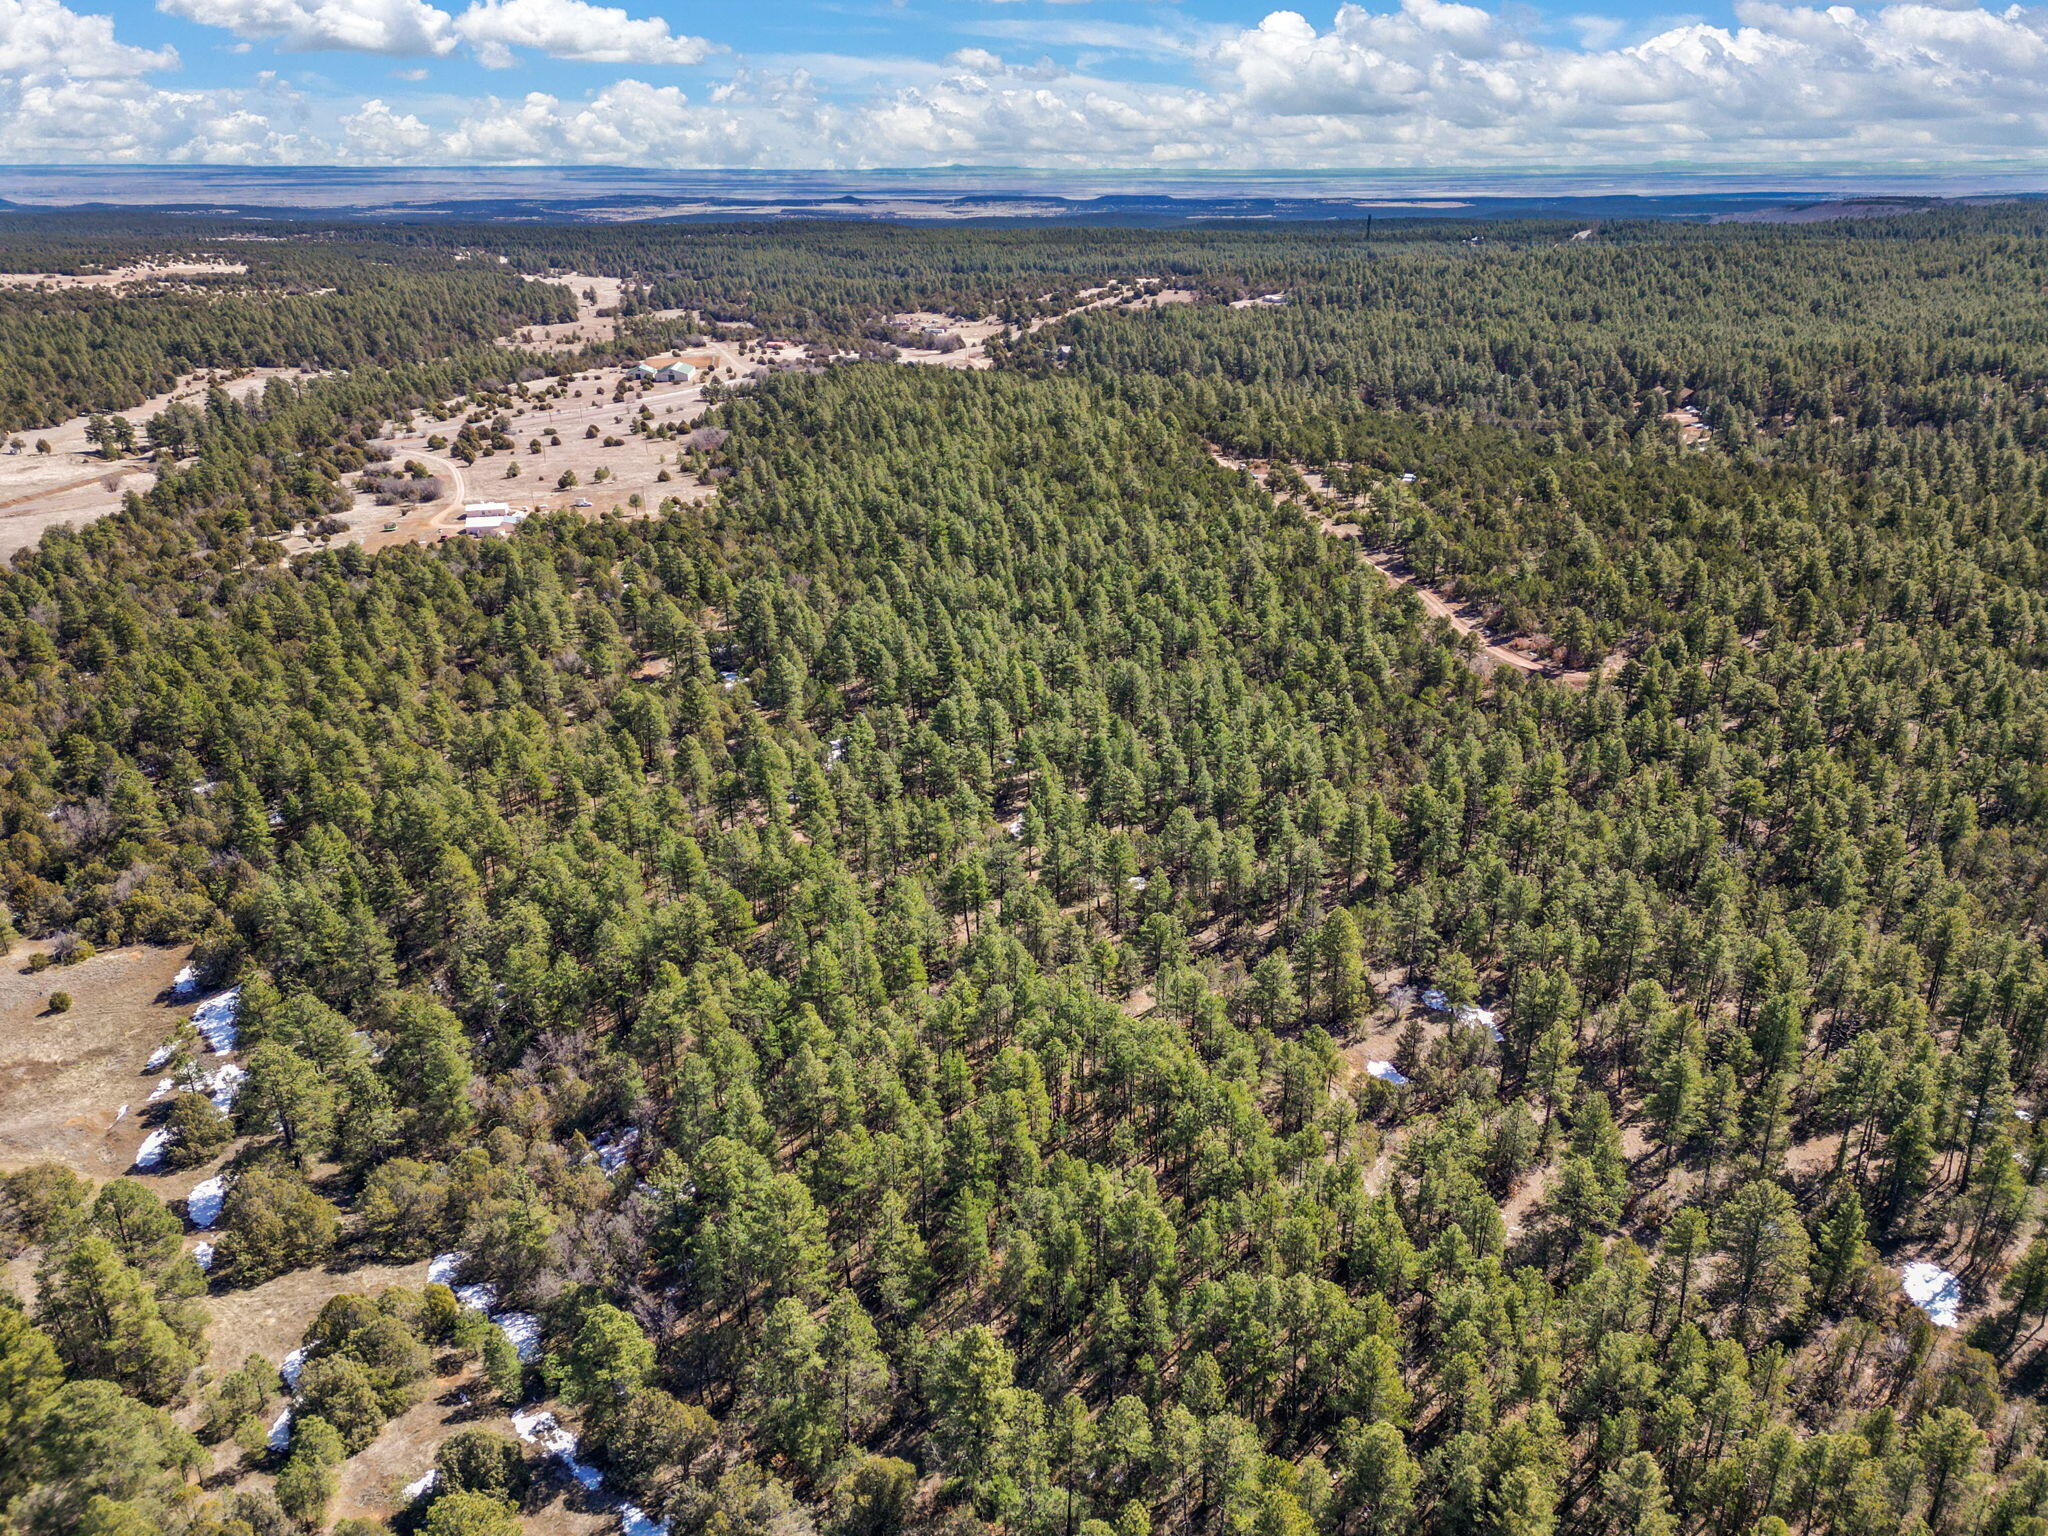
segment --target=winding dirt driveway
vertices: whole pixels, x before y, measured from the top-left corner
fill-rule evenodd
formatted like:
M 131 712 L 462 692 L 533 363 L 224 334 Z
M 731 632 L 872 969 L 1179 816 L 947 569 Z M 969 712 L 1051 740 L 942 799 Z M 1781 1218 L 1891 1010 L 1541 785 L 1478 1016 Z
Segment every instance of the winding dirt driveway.
M 1356 524 L 1338 521 L 1314 498 L 1329 494 L 1320 474 L 1301 472 L 1311 492 L 1311 499 L 1289 492 L 1273 492 L 1270 487 L 1271 463 L 1230 457 L 1214 444 L 1207 445 L 1217 464 L 1232 471 L 1247 472 L 1277 500 L 1289 502 L 1316 521 L 1320 533 L 1352 543 L 1360 558 L 1393 584 L 1413 590 L 1428 615 L 1444 620 L 1455 632 L 1478 642 L 1472 665 L 1484 674 L 1497 665 L 1578 688 L 1586 686 L 1592 674 L 1585 670 L 1567 670 L 1493 638 L 1468 605 L 1459 607 L 1437 591 L 1423 584 L 1395 551 L 1367 549 L 1362 542 L 1363 532 Z M 1619 660 L 1618 655 L 1602 665 L 1605 671 Z

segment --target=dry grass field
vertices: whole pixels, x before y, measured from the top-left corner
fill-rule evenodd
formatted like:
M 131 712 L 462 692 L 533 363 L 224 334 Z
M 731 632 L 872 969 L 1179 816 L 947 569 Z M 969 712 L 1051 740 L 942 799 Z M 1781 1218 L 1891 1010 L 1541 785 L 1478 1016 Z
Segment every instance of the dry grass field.
M 89 418 L 80 416 L 44 429 L 27 430 L 0 441 L 0 562 L 37 543 L 49 529 L 62 525 L 82 526 L 119 510 L 125 492 L 147 490 L 155 481 L 154 468 L 141 456 L 107 461 L 85 437 Z M 261 389 L 272 377 L 306 377 L 298 369 L 257 369 L 228 380 L 207 373 L 189 376 L 170 391 L 116 414 L 139 426 L 172 403 L 202 401 L 217 381 L 233 397 L 243 398 Z M 37 443 L 48 443 L 49 453 L 38 452 Z
M 127 1172 L 146 1133 L 142 1112 L 158 1077 L 142 1070 L 155 1048 L 192 1009 L 169 1002 L 171 981 L 185 962 L 187 950 L 132 947 L 102 952 L 78 963 L 29 974 L 24 967 L 31 955 L 48 950 L 46 944 L 19 944 L 0 964 L 0 1170 L 44 1160 L 54 1161 L 99 1181 Z M 48 1012 L 49 996 L 58 990 L 70 994 L 73 1006 L 61 1015 Z M 151 1181 L 167 1197 L 185 1192 L 169 1179 Z M 182 1181 L 187 1189 L 196 1171 Z

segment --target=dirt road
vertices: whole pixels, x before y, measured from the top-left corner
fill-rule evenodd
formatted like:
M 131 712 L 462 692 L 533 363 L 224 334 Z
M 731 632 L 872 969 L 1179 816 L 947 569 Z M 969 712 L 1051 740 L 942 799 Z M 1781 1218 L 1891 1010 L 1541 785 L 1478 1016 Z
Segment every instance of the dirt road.
M 1308 499 L 1290 492 L 1270 492 L 1271 463 L 1264 461 L 1239 459 L 1225 454 L 1217 445 L 1209 444 L 1210 455 L 1225 469 L 1248 473 L 1279 500 L 1287 501 L 1314 519 L 1321 533 L 1353 543 L 1361 559 L 1393 584 L 1414 590 L 1427 615 L 1444 620 L 1455 632 L 1478 642 L 1473 665 L 1483 673 L 1498 665 L 1557 681 L 1569 687 L 1584 687 L 1592 675 L 1586 671 L 1565 669 L 1494 638 L 1468 606 L 1459 606 L 1420 581 L 1396 551 L 1367 549 L 1362 542 L 1363 532 L 1356 524 L 1340 521 L 1322 506 L 1322 498 L 1330 494 L 1326 483 L 1316 472 L 1300 472 L 1312 495 Z
M 997 338 L 1009 342 L 1079 314 L 1107 307 L 1150 309 L 1161 305 L 1193 302 L 1193 292 L 1177 288 L 1142 292 L 1119 285 L 1108 288 L 1084 290 L 1077 296 L 1085 301 L 1058 313 L 1036 317 L 1022 327 L 1007 326 L 990 316 L 976 321 L 925 310 L 891 317 L 896 324 L 908 327 L 941 323 L 965 344 L 951 352 L 930 348 L 899 348 L 899 361 L 914 365 L 972 369 L 984 369 L 994 366 L 987 347 Z

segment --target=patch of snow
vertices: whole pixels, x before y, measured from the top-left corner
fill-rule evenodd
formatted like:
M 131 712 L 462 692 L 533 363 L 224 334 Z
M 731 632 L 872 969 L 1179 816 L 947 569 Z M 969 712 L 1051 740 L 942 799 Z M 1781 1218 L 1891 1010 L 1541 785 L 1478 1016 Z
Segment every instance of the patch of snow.
M 179 970 L 173 979 L 171 989 L 174 998 L 182 1000 L 195 995 L 198 990 L 198 975 L 195 968 L 188 964 Z
M 128 1114 L 131 1106 L 125 1103 L 120 1106 L 114 1119 L 108 1127 L 109 1131 L 119 1124 Z
M 306 1347 L 302 1346 L 293 1349 L 284 1358 L 280 1365 L 279 1371 L 280 1377 L 286 1389 L 295 1392 L 304 1369 L 306 1356 L 308 1352 Z
M 1916 1260 L 1898 1272 L 1898 1283 L 1905 1287 L 1908 1299 L 1932 1320 L 1935 1327 L 1956 1327 L 1956 1317 L 1962 1313 L 1962 1281 L 1942 1267 L 1927 1260 Z
M 489 1314 L 496 1305 L 498 1299 L 496 1286 L 489 1282 L 477 1282 L 453 1287 L 454 1293 L 461 1304 L 467 1308 Z
M 135 1157 L 134 1166 L 143 1169 L 155 1168 L 161 1164 L 173 1135 L 167 1128 L 159 1128 L 151 1131 L 144 1139 Z
M 238 1022 L 241 988 L 237 986 L 206 1000 L 195 1011 L 191 1021 L 215 1054 L 227 1054 L 235 1049 L 239 1033 Z
M 1372 1076 L 1396 1086 L 1406 1086 L 1412 1081 L 1397 1069 L 1391 1061 L 1374 1059 L 1366 1062 L 1366 1070 Z
M 403 1488 L 400 1501 L 406 1505 L 415 1503 L 435 1488 L 438 1481 L 438 1469 L 432 1469 Z
M 741 680 L 739 673 L 727 670 L 720 670 L 719 677 L 723 688 L 729 691 L 736 687 Z
M 553 1413 L 541 1410 L 513 1413 L 511 1421 L 520 1440 L 533 1444 L 561 1461 L 565 1469 L 588 1492 L 595 1493 L 603 1487 L 603 1473 L 579 1457 L 580 1445 L 576 1436 L 561 1426 Z
M 1931 1261 L 1908 1262 L 1901 1270 L 1901 1282 L 1908 1299 L 1923 1310 L 1938 1327 L 1952 1328 L 1957 1324 L 1963 1296 L 1959 1277 Z
M 506 1335 L 513 1345 L 517 1358 L 523 1363 L 529 1364 L 537 1362 L 541 1355 L 541 1323 L 536 1315 L 524 1312 L 509 1311 L 489 1314 L 490 1318 Z
M 845 754 L 846 738 L 840 737 L 831 739 L 828 744 L 827 763 L 836 763 L 844 759 Z
M 219 1219 L 227 1192 L 228 1182 L 225 1175 L 215 1175 L 197 1184 L 187 1197 L 188 1218 L 194 1226 L 203 1230 L 212 1228 Z
M 640 1140 L 640 1133 L 638 1127 L 628 1127 L 604 1136 L 592 1144 L 592 1154 L 603 1171 L 610 1173 L 625 1165 Z
M 195 1262 L 202 1271 L 210 1271 L 215 1253 L 215 1246 L 208 1242 L 202 1242 L 195 1246 L 192 1255 Z
M 2032 1123 L 2035 1117 L 2032 1113 L 2024 1109 L 2016 1109 L 2015 1112 L 2016 1117 L 2023 1122 Z
M 291 1440 L 291 1432 L 292 1408 L 288 1405 L 279 1414 L 271 1426 L 266 1439 L 266 1446 L 273 1452 L 282 1453 L 288 1450 Z
M 1492 1010 L 1470 1005 L 1458 1008 L 1455 1016 L 1458 1024 L 1470 1027 L 1484 1027 L 1489 1031 L 1493 1040 L 1498 1043 L 1504 1039 L 1497 1022 L 1497 1016 Z
M 148 1102 L 155 1103 L 167 1097 L 176 1090 L 176 1080 L 171 1077 L 164 1077 L 158 1083 L 149 1096 Z
M 176 1051 L 176 1043 L 167 1041 L 158 1047 L 145 1064 L 144 1073 L 152 1073 L 158 1071 L 171 1057 Z
M 603 1494 L 605 1481 L 600 1469 L 581 1458 L 578 1438 L 561 1425 L 553 1413 L 542 1410 L 528 1410 L 512 1414 L 511 1420 L 516 1436 L 559 1460 L 566 1472 L 588 1493 L 595 1496 Z M 636 1505 L 622 1502 L 615 1507 L 621 1522 L 621 1536 L 667 1536 L 669 1525 L 648 1515 Z
M 203 1088 L 217 1110 L 224 1114 L 231 1113 L 247 1074 L 245 1069 L 234 1063 L 225 1063 L 203 1079 Z
M 537 1316 L 526 1312 L 498 1311 L 498 1289 L 490 1282 L 455 1284 L 468 1257 L 458 1250 L 433 1256 L 429 1263 L 428 1282 L 449 1285 L 462 1306 L 482 1313 L 505 1332 L 521 1362 L 531 1363 L 540 1357 L 541 1325 Z
M 1013 839 L 1021 839 L 1024 835 L 1024 819 L 1021 815 L 1004 824 L 1008 833 Z
M 1132 876 L 1127 879 L 1128 886 L 1135 892 L 1143 892 L 1148 888 L 1149 880 L 1142 876 Z
M 1430 987 L 1421 994 L 1421 1000 L 1425 1008 L 1434 1012 L 1447 1012 L 1449 1007 L 1446 995 L 1439 987 Z

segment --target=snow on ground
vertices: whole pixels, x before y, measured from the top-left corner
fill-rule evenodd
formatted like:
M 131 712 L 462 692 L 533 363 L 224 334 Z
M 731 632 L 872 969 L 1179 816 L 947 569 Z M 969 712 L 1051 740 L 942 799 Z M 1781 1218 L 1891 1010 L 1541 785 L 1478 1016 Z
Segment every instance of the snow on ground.
M 194 1012 L 192 1022 L 215 1054 L 227 1054 L 235 1049 L 239 1033 L 238 1020 L 241 988 L 237 986 L 205 1001 Z
M 1963 1296 L 1960 1280 L 1955 1274 L 1929 1261 L 1913 1261 L 1902 1267 L 1901 1274 L 1902 1285 L 1909 1300 L 1922 1309 L 1937 1326 L 1952 1328 L 1957 1324 Z
M 198 990 L 198 978 L 196 970 L 192 965 L 186 965 L 177 972 L 173 979 L 171 990 L 174 998 L 184 1000 L 194 995 Z
M 595 1493 L 603 1487 L 603 1475 L 596 1467 L 580 1458 L 580 1445 L 576 1436 L 561 1425 L 553 1413 L 543 1410 L 526 1410 L 512 1414 L 512 1425 L 519 1438 L 538 1447 L 561 1461 L 565 1470 L 588 1492 Z
M 1470 1027 L 1483 1027 L 1487 1029 L 1496 1043 L 1502 1042 L 1503 1037 L 1494 1011 L 1470 1005 L 1458 1008 L 1455 1016 L 1458 1024 Z
M 1397 1069 L 1391 1061 L 1374 1059 L 1366 1062 L 1366 1070 L 1371 1076 L 1397 1086 L 1404 1086 L 1409 1084 L 1411 1080 Z
M 295 1392 L 304 1368 L 307 1349 L 303 1346 L 292 1349 L 284 1358 L 280 1366 L 280 1378 L 287 1390 Z
M 176 1090 L 176 1080 L 171 1077 L 165 1077 L 160 1080 L 149 1096 L 148 1102 L 155 1103 L 167 1097 Z
M 608 1173 L 613 1172 L 626 1164 L 640 1140 L 640 1131 L 636 1126 L 608 1133 L 592 1143 L 592 1153 L 602 1170 Z
M 1440 988 L 1430 987 L 1422 993 L 1421 1000 L 1425 1008 L 1433 1012 L 1446 1012 L 1449 1006 L 1446 995 Z
M 202 1271 L 210 1271 L 216 1247 L 210 1242 L 202 1242 L 195 1246 L 192 1255 L 195 1262 Z
M 488 1314 L 490 1318 L 506 1335 L 513 1345 L 518 1359 L 525 1364 L 535 1363 L 541 1356 L 541 1323 L 536 1315 L 524 1312 L 498 1312 Z
M 511 1342 L 520 1361 L 531 1364 L 541 1356 L 541 1324 L 537 1316 L 526 1312 L 497 1310 L 498 1289 L 488 1281 L 459 1285 L 454 1282 L 460 1274 L 467 1255 L 454 1251 L 434 1256 L 429 1262 L 428 1282 L 448 1285 L 463 1306 L 482 1313 L 502 1330 Z
M 234 1063 L 225 1063 L 203 1079 L 203 1088 L 217 1110 L 224 1114 L 231 1114 L 247 1073 L 245 1069 Z
M 528 1410 L 512 1414 L 512 1422 L 515 1432 L 521 1440 L 537 1446 L 560 1461 L 565 1471 L 589 1494 L 600 1495 L 604 1490 L 604 1476 L 598 1468 L 581 1459 L 578 1438 L 561 1425 L 553 1413 L 542 1410 Z M 657 1521 L 629 1502 L 616 1505 L 622 1527 L 622 1536 L 665 1536 L 669 1529 L 666 1522 Z
M 292 1407 L 288 1405 L 282 1409 L 270 1428 L 266 1441 L 267 1446 L 272 1452 L 283 1453 L 289 1449 L 291 1438 Z
M 172 1133 L 166 1128 L 157 1128 L 148 1133 L 137 1152 L 134 1166 L 145 1170 L 157 1167 L 161 1164 L 172 1138 Z
M 194 1226 L 203 1230 L 212 1228 L 219 1219 L 227 1192 L 228 1182 L 225 1175 L 215 1175 L 196 1184 L 186 1199 L 188 1218 Z
M 401 1494 L 401 1504 L 410 1505 L 424 1497 L 437 1485 L 439 1473 L 437 1469 L 431 1469 L 404 1488 Z
M 158 1071 L 169 1060 L 176 1050 L 175 1043 L 168 1041 L 158 1047 L 145 1064 L 143 1070 L 146 1074 Z

